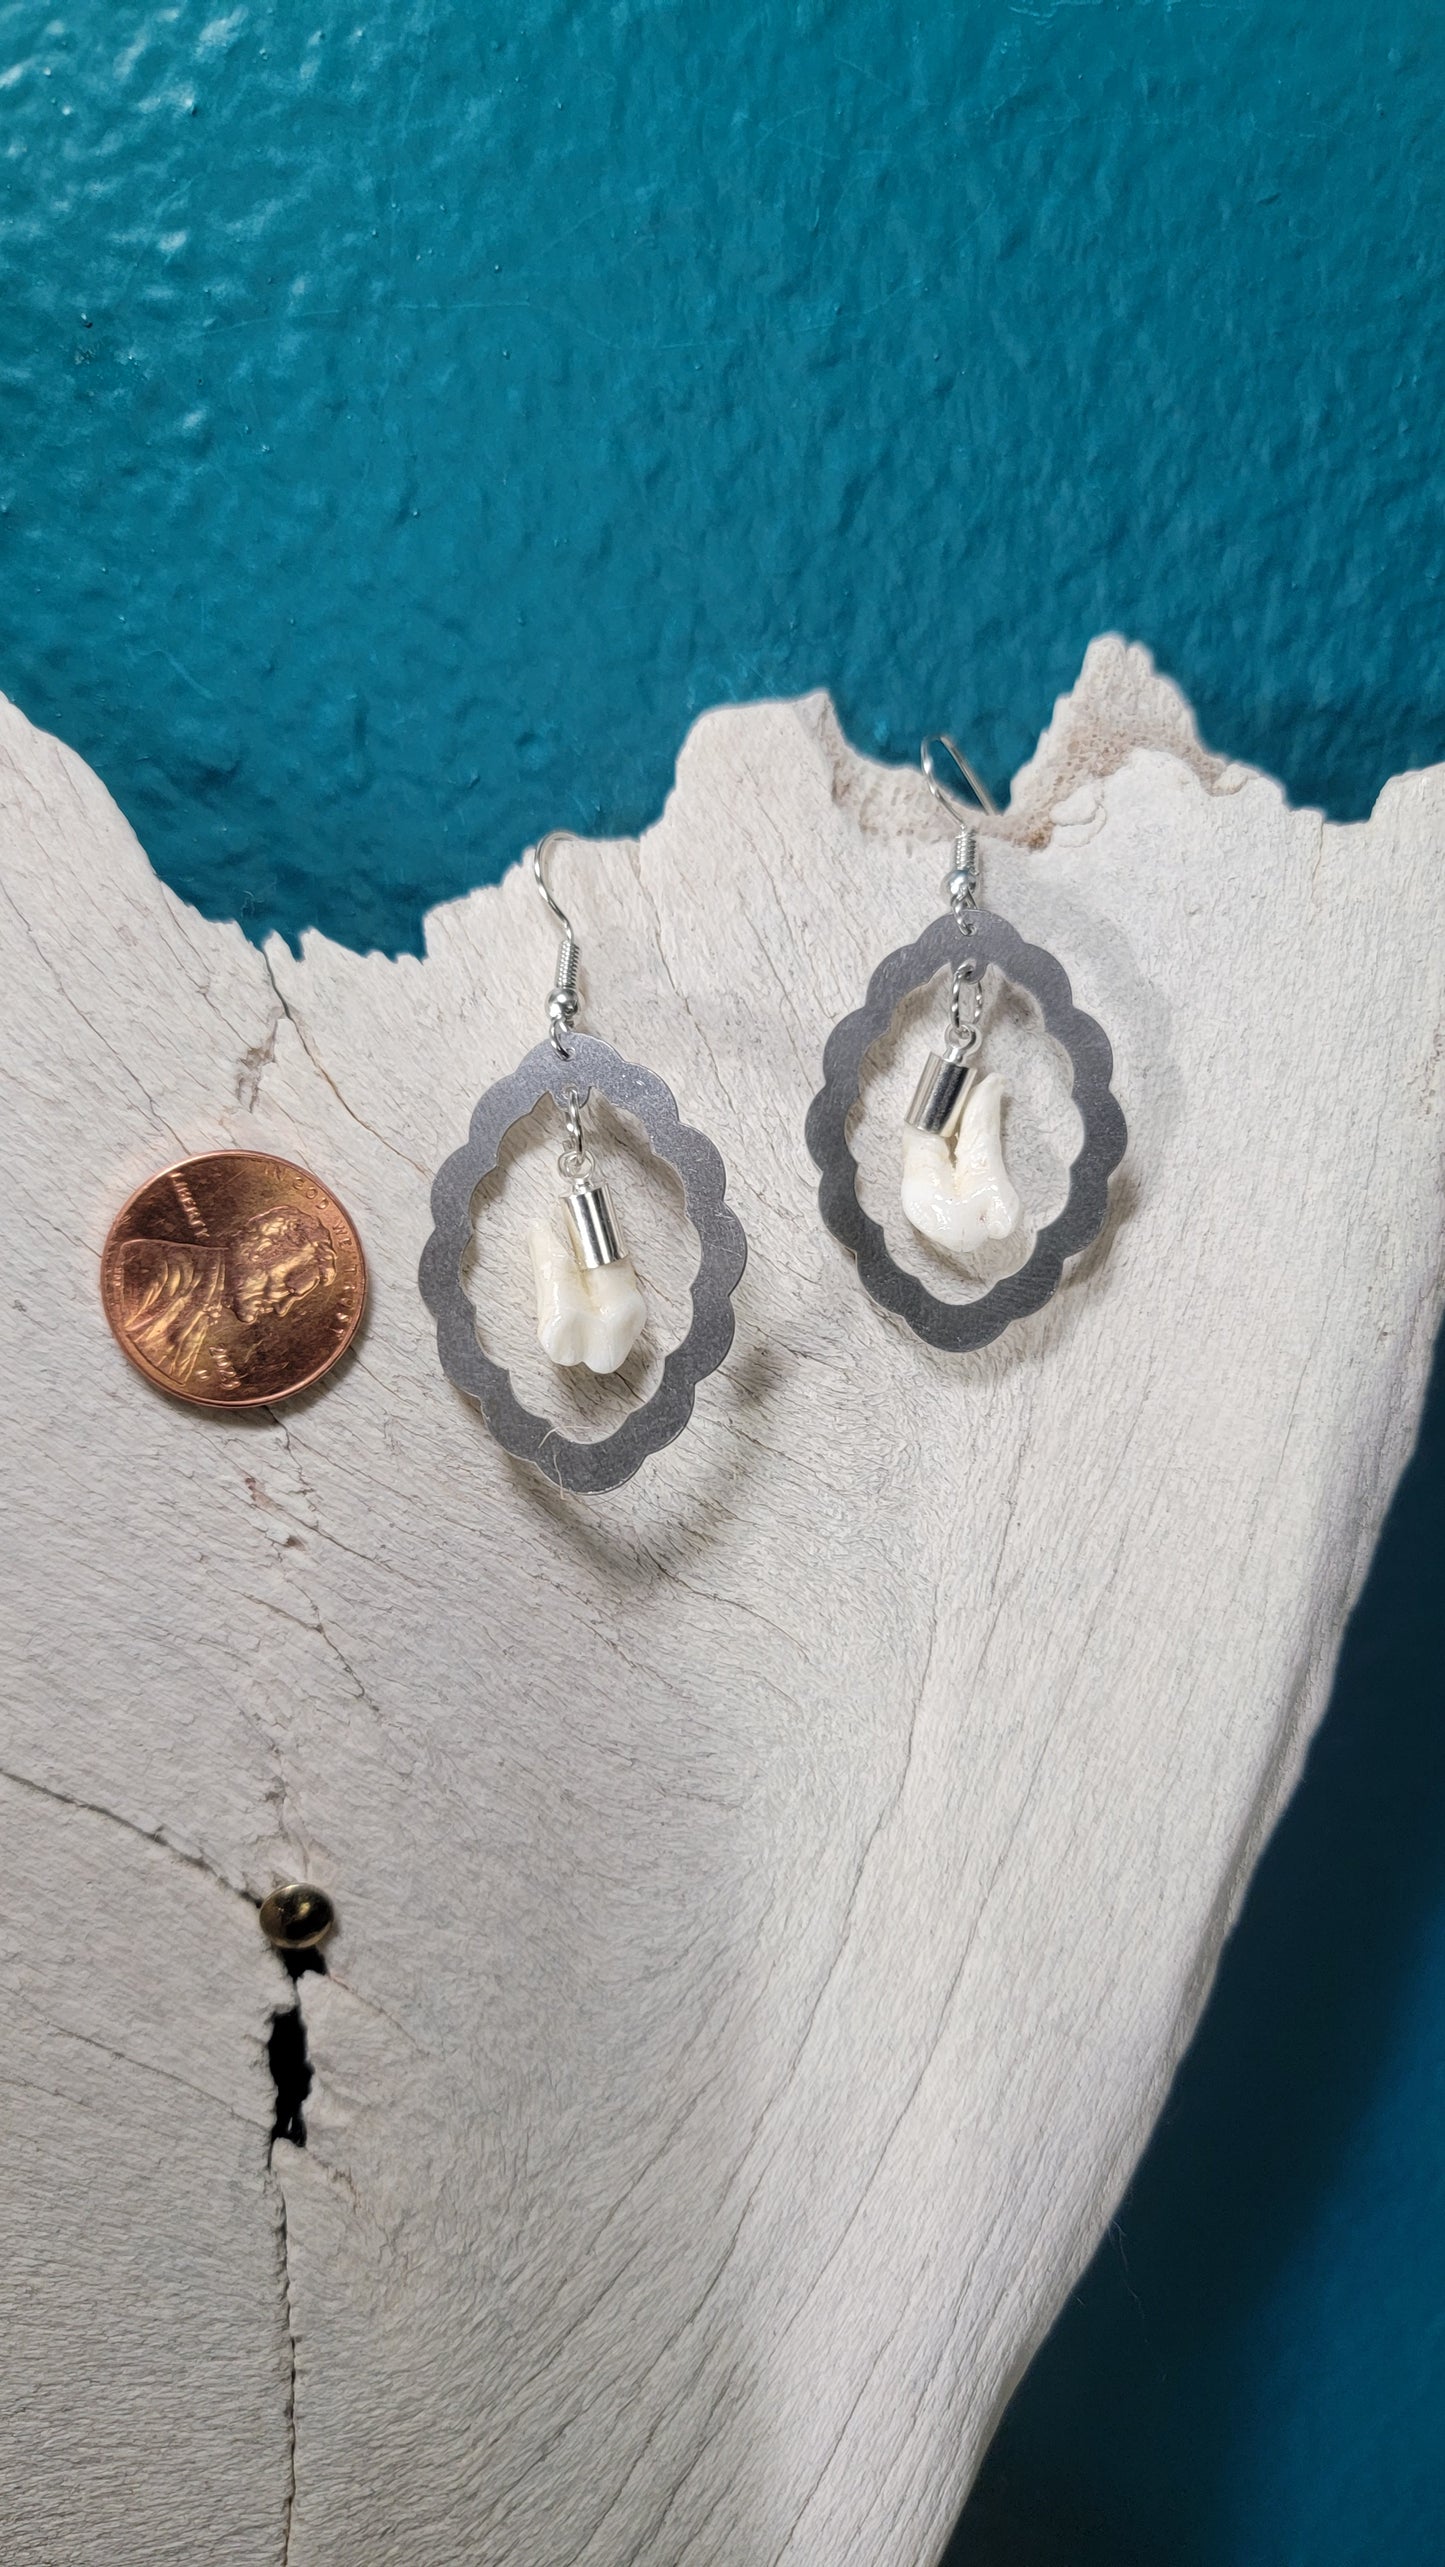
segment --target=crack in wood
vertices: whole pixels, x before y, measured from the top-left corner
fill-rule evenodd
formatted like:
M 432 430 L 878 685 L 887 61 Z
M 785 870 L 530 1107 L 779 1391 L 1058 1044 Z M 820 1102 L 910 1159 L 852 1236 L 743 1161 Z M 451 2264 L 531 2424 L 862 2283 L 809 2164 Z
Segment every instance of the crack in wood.
M 299 2001 L 290 2008 L 279 2009 L 273 2014 L 267 2044 L 267 2057 L 276 2097 L 271 2140 L 285 2139 L 301 2149 L 308 2144 L 303 2107 L 314 2083 L 303 2012 Z M 318 1951 L 277 1954 L 293 1983 L 308 1971 L 326 1972 L 326 1964 Z

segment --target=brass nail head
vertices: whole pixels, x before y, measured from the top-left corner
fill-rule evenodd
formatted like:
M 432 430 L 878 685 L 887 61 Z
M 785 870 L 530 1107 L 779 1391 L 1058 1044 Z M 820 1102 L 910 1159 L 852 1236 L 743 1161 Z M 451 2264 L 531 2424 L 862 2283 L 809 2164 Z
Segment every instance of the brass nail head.
M 336 1925 L 336 1910 L 328 1893 L 313 1884 L 293 1882 L 278 1886 L 259 1904 L 259 1920 L 263 1933 L 276 1949 L 293 1952 L 311 1949 L 323 1941 Z

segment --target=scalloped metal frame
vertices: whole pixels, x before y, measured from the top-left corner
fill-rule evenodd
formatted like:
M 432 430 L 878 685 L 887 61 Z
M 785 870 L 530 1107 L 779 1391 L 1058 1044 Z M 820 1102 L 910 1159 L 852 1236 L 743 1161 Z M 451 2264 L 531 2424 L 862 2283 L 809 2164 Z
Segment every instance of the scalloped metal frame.
M 805 1129 L 808 1148 L 820 1171 L 819 1204 L 826 1227 L 856 1258 L 860 1279 L 873 1302 L 901 1317 L 920 1339 L 946 1352 L 974 1352 L 1047 1303 L 1061 1280 L 1065 1259 L 1084 1250 L 1100 1232 L 1106 1215 L 1109 1178 L 1124 1154 L 1128 1130 L 1111 1086 L 1113 1051 L 1100 1024 L 1075 1006 L 1066 972 L 1047 949 L 1028 944 L 998 913 L 980 910 L 973 935 L 964 941 L 950 912 L 935 920 L 914 943 L 889 954 L 872 974 L 863 1006 L 836 1025 L 824 1050 L 824 1083 L 809 1107 Z M 892 1259 L 881 1227 L 864 1211 L 857 1194 L 857 1165 L 847 1139 L 847 1121 L 859 1094 L 864 1058 L 909 995 L 969 955 L 1033 994 L 1048 1029 L 1073 1066 L 1073 1096 L 1083 1123 L 1083 1143 L 1071 1166 L 1067 1198 L 1058 1216 L 1038 1233 L 1032 1253 L 1021 1268 L 969 1302 L 944 1302 Z
M 724 1201 L 726 1173 L 721 1155 L 706 1135 L 682 1123 L 676 1101 L 664 1081 L 593 1036 L 572 1033 L 566 1059 L 546 1039 L 482 1096 L 472 1114 L 468 1141 L 439 1168 L 430 1194 L 434 1226 L 419 1264 L 419 1289 L 435 1321 L 441 1367 L 456 1387 L 479 1404 L 490 1433 L 514 1456 L 534 1464 L 555 1487 L 578 1494 L 599 1494 L 620 1486 L 682 1431 L 691 1416 L 698 1384 L 722 1363 L 735 1335 L 732 1298 L 746 1265 L 747 1243 L 741 1223 Z M 506 1369 L 487 1356 L 478 1340 L 475 1313 L 461 1282 L 476 1189 L 495 1170 L 506 1133 L 548 1095 L 561 1106 L 572 1091 L 585 1103 L 594 1088 L 640 1123 L 657 1153 L 677 1171 L 701 1253 L 692 1283 L 692 1321 L 682 1341 L 668 1353 L 654 1395 L 609 1435 L 588 1441 L 572 1441 L 521 1404 Z

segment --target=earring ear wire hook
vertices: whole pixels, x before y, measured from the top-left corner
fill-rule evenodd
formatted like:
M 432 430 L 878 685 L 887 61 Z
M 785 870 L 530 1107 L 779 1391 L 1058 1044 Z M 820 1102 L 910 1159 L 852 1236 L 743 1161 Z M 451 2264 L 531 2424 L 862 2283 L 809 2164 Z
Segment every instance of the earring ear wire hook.
M 536 884 L 547 906 L 567 934 L 574 934 L 569 918 L 556 899 L 549 884 L 546 868 L 552 848 L 573 834 L 561 829 L 547 832 L 532 851 L 532 870 Z
M 977 816 L 996 816 L 996 807 L 986 787 L 949 734 L 925 736 L 920 747 L 920 764 L 932 795 L 958 824 L 952 865 L 943 885 L 961 935 L 968 937 L 974 933 L 978 882 L 977 844 L 974 823 Z M 964 807 L 938 779 L 933 754 L 936 747 L 946 751 L 975 800 L 975 808 Z M 957 1011 L 959 992 L 955 984 L 954 1005 Z
M 925 778 L 934 797 L 963 827 L 970 825 L 975 815 L 974 811 L 961 804 L 940 781 L 936 772 L 933 753 L 936 746 L 946 750 L 973 796 L 976 810 L 988 816 L 997 816 L 997 807 L 983 782 L 949 735 L 937 734 L 926 737 L 921 743 L 920 762 Z
M 566 1037 L 575 1024 L 580 1005 L 578 990 L 579 942 L 571 921 L 552 893 L 546 873 L 546 862 L 554 845 L 574 834 L 561 829 L 548 832 L 532 851 L 532 869 L 537 888 L 562 930 L 552 988 L 548 994 L 547 1011 L 550 1039 L 560 1058 L 570 1058 Z

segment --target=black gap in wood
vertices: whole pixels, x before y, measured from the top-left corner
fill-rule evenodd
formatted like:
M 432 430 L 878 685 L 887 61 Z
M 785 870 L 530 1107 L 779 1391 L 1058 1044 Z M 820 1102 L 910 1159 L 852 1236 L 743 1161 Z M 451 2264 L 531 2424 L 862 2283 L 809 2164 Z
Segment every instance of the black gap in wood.
M 306 2130 L 303 2107 L 313 2081 L 303 2016 L 299 2004 L 274 2014 L 267 2045 L 268 2062 L 276 2092 L 276 2107 L 271 2139 L 284 2138 L 300 2148 L 306 2146 Z M 278 1954 L 293 1983 L 309 1970 L 325 1974 L 325 1961 L 317 1950 Z

